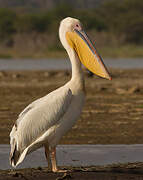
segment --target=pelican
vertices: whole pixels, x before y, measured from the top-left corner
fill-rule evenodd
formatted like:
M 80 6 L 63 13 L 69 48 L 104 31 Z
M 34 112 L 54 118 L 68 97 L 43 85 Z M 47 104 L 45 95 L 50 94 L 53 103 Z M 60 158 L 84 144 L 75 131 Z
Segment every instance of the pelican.
M 56 154 L 56 146 L 60 140 L 62 136 L 72 128 L 76 121 L 79 117 L 81 113 L 85 99 L 85 90 L 84 79 L 82 70 L 81 63 L 89 70 L 95 74 L 101 77 L 111 80 L 111 78 L 104 63 L 93 44 L 85 32 L 81 23 L 78 19 L 67 17 L 61 21 L 59 29 L 59 37 L 62 44 L 69 56 L 71 62 L 72 70 L 72 76 L 70 81 L 63 86 L 59 88 L 39 99 L 33 102 L 24 109 L 19 115 L 10 133 L 10 140 L 11 150 L 9 160 L 10 158 L 10 163 L 14 168 L 23 161 L 26 155 L 30 153 L 43 146 L 44 146 L 46 158 L 50 167 L 53 172 L 64 172 L 67 170 L 63 170 L 57 167 Z

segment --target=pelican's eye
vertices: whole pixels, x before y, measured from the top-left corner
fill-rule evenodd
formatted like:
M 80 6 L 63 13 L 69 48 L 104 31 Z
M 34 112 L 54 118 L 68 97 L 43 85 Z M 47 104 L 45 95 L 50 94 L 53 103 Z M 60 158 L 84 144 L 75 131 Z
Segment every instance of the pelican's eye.
M 80 25 L 79 24 L 75 24 L 75 28 L 73 28 L 79 31 L 82 29 Z

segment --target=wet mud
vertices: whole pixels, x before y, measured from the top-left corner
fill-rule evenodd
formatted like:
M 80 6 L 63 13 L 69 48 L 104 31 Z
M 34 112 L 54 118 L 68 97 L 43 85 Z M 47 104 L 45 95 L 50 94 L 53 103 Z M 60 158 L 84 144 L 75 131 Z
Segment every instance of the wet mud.
M 16 180 L 14 179 L 20 180 L 24 180 L 22 179 L 29 180 L 48 180 L 46 179 L 53 180 L 60 180 L 64 179 L 71 180 L 69 179 L 78 180 L 143 180 L 143 164 L 141 163 L 137 163 L 135 164 L 131 164 L 117 165 L 97 167 L 86 167 L 72 168 L 74 167 L 68 168 L 69 172 L 62 174 L 64 173 L 52 173 L 49 169 L 40 167 L 35 169 L 29 168 L 30 169 L 13 170 L 15 171 L 10 170 L 0 171 L 0 180 L 4 180 L 2 179 L 9 180 Z

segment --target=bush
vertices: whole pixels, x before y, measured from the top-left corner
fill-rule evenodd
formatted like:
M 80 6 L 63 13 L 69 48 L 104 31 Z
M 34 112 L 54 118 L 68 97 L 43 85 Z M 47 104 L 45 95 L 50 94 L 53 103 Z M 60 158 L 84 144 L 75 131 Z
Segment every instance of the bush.
M 50 25 L 50 17 L 49 17 L 45 14 L 25 14 L 27 15 L 20 16 L 17 21 L 16 23 L 16 27 L 18 32 L 33 32 L 31 31 L 39 32 L 43 32 L 47 31 Z
M 6 9 L 0 9 L 0 38 L 2 39 L 7 37 L 8 36 L 13 35 L 11 34 L 15 33 L 16 29 L 14 25 L 14 24 L 16 20 L 16 15 L 13 11 Z
M 113 0 L 110 1 L 103 4 L 103 5 L 98 11 L 106 26 L 108 31 L 110 31 L 116 34 L 117 37 L 120 37 L 121 35 L 125 36 L 125 40 L 126 42 L 141 43 L 143 42 L 143 35 L 142 37 L 143 31 L 143 1 L 137 0 L 122 0 L 117 3 L 117 1 Z
M 53 9 L 49 11 L 40 11 L 33 13 L 21 13 L 16 14 L 14 11 L 6 9 L 0 9 L 0 38 L 6 38 L 17 32 L 24 32 L 28 33 L 35 32 L 42 33 L 48 31 L 57 35 L 58 31 L 59 23 L 62 19 L 68 16 L 74 17 L 80 19 L 88 30 L 104 31 L 112 33 L 116 36 L 117 40 L 122 38 L 124 41 L 124 43 L 134 43 L 139 44 L 143 43 L 143 1 L 139 0 L 122 0 L 118 1 L 114 0 L 109 0 L 111 1 L 106 1 L 100 6 L 95 9 L 74 9 L 67 4 L 59 4 Z

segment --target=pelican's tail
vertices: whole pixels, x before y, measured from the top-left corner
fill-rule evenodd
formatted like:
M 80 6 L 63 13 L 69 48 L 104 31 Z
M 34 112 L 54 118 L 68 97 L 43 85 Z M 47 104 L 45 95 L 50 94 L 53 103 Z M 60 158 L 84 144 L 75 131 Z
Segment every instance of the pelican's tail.
M 11 150 L 9 158 L 10 162 L 10 165 L 14 167 L 15 167 L 23 161 L 26 155 L 30 153 L 43 146 L 43 144 L 45 141 L 45 136 L 46 138 L 49 134 L 50 133 L 46 131 L 43 135 L 35 140 L 35 141 L 25 148 L 24 147 L 22 151 L 21 149 L 23 148 L 19 148 L 18 140 L 17 135 L 17 129 L 15 125 L 14 125 L 10 134 L 10 138 Z
M 15 143 L 11 145 L 11 150 L 9 158 L 10 162 L 10 165 L 14 167 L 15 167 L 23 161 L 28 151 L 28 149 L 27 147 L 24 151 L 20 152 L 21 151 L 17 150 L 16 140 Z
M 16 164 L 19 158 L 20 154 L 20 152 L 18 150 L 16 136 L 17 132 L 17 128 L 16 125 L 14 125 L 10 134 L 10 140 L 11 150 L 9 158 L 10 164 L 11 165 L 14 167 L 16 167 Z
M 11 150 L 9 158 L 10 164 L 11 166 L 16 167 L 18 161 L 20 156 L 20 153 L 17 149 L 17 147 L 15 139 L 13 139 L 13 143 L 11 145 Z

